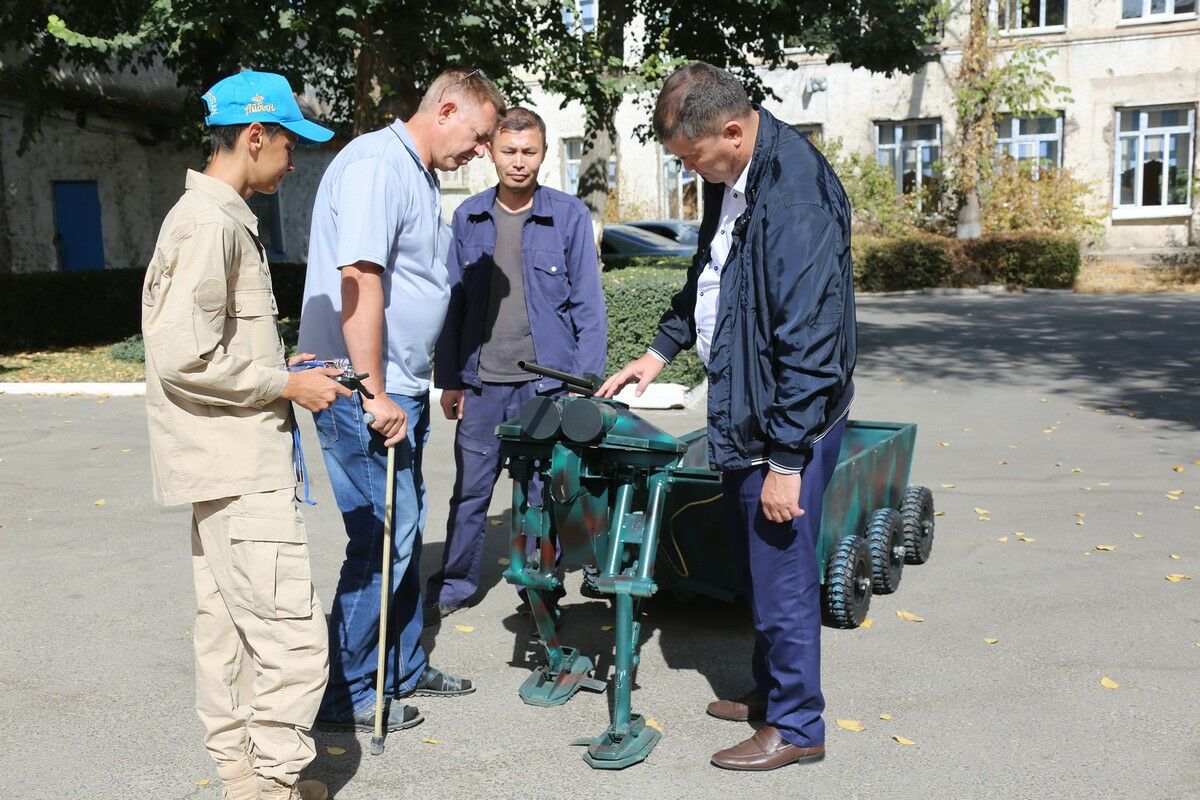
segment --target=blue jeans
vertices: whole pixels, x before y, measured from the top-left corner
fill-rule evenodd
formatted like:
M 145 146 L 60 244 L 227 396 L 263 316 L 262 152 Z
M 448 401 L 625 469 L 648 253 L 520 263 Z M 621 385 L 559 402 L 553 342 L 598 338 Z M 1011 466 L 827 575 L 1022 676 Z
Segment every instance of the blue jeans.
M 356 393 L 351 398 L 339 398 L 330 409 L 313 414 L 335 499 L 344 519 L 348 542 L 329 621 L 330 677 L 319 715 L 324 720 L 342 719 L 374 706 L 379 628 L 382 548 L 388 456 L 382 437 L 365 426 L 360 396 Z M 423 528 L 426 516 L 425 492 L 421 468 L 422 453 L 428 438 L 430 417 L 428 396 L 389 395 L 408 415 L 407 439 L 396 445 L 396 463 L 391 584 L 387 639 L 387 694 L 403 694 L 414 686 L 428 662 L 420 640 L 423 628 L 419 571 Z

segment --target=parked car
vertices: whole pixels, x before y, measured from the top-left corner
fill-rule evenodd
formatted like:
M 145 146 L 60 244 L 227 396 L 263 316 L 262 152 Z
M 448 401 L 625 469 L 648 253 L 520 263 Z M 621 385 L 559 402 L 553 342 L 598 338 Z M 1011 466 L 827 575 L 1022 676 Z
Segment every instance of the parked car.
M 644 257 L 689 257 L 695 253 L 695 245 L 686 245 L 641 228 L 623 224 L 608 224 L 603 227 L 601 243 L 601 257 L 606 266 L 613 267 L 625 266 L 629 259 Z
M 641 220 L 626 223 L 626 224 L 649 231 L 673 240 L 681 244 L 694 246 L 698 244 L 700 222 L 696 220 Z

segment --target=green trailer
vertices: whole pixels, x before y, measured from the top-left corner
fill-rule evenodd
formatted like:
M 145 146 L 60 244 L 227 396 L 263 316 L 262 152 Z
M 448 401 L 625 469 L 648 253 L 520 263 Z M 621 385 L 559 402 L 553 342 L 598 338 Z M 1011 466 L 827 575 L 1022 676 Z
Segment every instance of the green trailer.
M 581 396 L 563 399 L 532 398 L 517 417 L 496 430 L 513 485 L 510 536 L 510 563 L 503 576 L 511 583 L 524 588 L 547 658 L 519 688 L 524 702 L 547 707 L 567 702 L 580 689 L 603 691 L 607 685 L 592 676 L 593 660 L 559 640 L 555 615 L 548 599 L 561 589 L 562 569 L 595 568 L 595 588 L 612 599 L 615 615 L 612 719 L 602 735 L 574 742 L 586 746 L 584 761 L 596 768 L 624 768 L 645 759 L 660 735 L 631 709 L 632 674 L 637 665 L 642 603 L 662 587 L 683 598 L 700 594 L 731 600 L 744 592 L 743 577 L 736 572 L 724 526 L 720 475 L 708 465 L 705 429 L 680 437 L 671 436 L 615 401 Z M 824 622 L 832 627 L 855 628 L 865 618 L 872 594 L 896 591 L 904 564 L 925 563 L 931 552 L 934 522 L 932 496 L 927 488 L 907 486 L 916 433 L 915 424 L 850 421 L 844 436 L 839 462 L 826 494 L 817 556 L 821 567 Z M 600 384 L 597 376 L 570 376 L 529 364 L 527 370 L 563 381 L 574 390 L 589 396 Z M 530 485 L 536 475 L 544 486 L 540 504 L 531 503 Z

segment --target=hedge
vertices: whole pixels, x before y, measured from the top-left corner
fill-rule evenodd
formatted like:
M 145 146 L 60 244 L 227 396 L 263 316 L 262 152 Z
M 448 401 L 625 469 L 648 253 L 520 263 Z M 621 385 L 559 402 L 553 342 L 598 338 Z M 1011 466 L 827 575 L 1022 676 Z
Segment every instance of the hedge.
M 139 333 L 141 322 L 141 295 L 145 272 L 141 267 L 73 272 L 52 271 L 22 274 L 0 274 L 0 352 L 9 353 L 58 347 L 111 343 Z M 305 267 L 291 262 L 270 266 L 281 316 L 299 316 Z
M 682 285 L 687 273 L 683 269 L 648 267 L 632 267 L 604 273 L 602 279 L 608 314 L 608 349 L 607 372 L 611 375 L 630 361 L 644 354 L 653 337 L 662 313 L 668 308 L 672 297 Z M 694 386 L 705 378 L 705 370 L 694 349 L 682 353 L 664 369 L 657 380 Z
M 852 240 L 852 255 L 857 289 L 864 291 L 894 291 L 932 287 L 977 286 L 981 284 L 1001 284 L 1021 288 L 1071 288 L 1078 274 L 1081 258 L 1078 240 L 1066 235 L 1039 230 L 984 235 L 976 239 L 963 241 L 922 233 L 892 238 L 861 236 Z

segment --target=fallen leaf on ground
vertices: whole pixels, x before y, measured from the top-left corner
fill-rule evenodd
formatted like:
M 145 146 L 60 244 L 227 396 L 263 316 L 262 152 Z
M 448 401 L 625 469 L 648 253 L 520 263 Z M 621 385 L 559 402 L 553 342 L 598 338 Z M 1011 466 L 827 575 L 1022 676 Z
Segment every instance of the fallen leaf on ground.
M 1079 518 L 1083 518 L 1087 515 L 1086 514 L 1085 512 L 1077 512 L 1073 515 Z
M 903 746 L 910 746 L 915 745 L 915 742 L 902 736 L 898 735 L 893 735 L 893 739 L 899 744 Z
M 1007 542 L 1009 537 L 1007 536 L 1002 536 L 997 538 L 997 541 L 1002 543 Z
M 1037 542 L 1035 538 L 1023 536 L 1018 537 L 1018 541 L 1025 543 L 1030 543 Z
M 999 465 L 1008 465 L 1008 464 L 1007 460 L 1000 460 L 999 463 Z
M 989 511 L 983 508 L 979 507 L 975 507 L 974 510 L 975 513 L 981 515 L 986 515 L 990 513 Z
M 1132 534 L 1133 538 L 1137 539 L 1141 539 L 1144 538 L 1144 535 L 1140 533 L 1134 533 Z
M 939 447 L 941 447 L 946 448 L 950 446 L 950 442 L 938 442 Z
M 1114 545 L 1097 544 L 1094 549 L 1100 551 L 1114 551 L 1118 548 Z
M 93 505 L 97 506 L 101 506 L 101 507 L 106 505 L 106 500 L 102 498 L 97 500 L 96 500 Z
M 943 511 L 935 511 L 934 516 L 936 517 L 945 516 L 945 512 Z M 1197 510 L 1200 510 L 1200 507 L 1197 507 Z
M 210 781 L 207 779 L 200 779 L 194 782 L 196 787 L 202 788 L 206 787 L 210 785 Z
M 331 756 L 335 756 L 336 757 L 344 755 L 348 751 L 344 748 L 339 746 L 330 745 L 325 748 L 327 753 Z
M 1071 469 L 1071 473 L 1076 474 L 1082 473 L 1084 469 L 1077 467 L 1075 467 Z
M 870 629 L 874 623 L 874 619 L 868 617 L 863 620 L 858 627 L 865 629 Z
M 646 726 L 652 728 L 662 734 L 663 730 L 660 724 L 656 719 L 652 718 L 647 718 L 645 722 Z
M 511 564 L 511 560 L 506 557 L 501 557 L 497 559 L 497 563 L 502 566 L 507 566 Z
M 846 720 L 838 719 L 836 722 L 837 726 L 845 730 L 853 732 L 860 732 L 866 729 L 861 721 L 855 720 Z
M 998 644 L 999 640 L 1000 639 L 992 637 L 984 638 L 984 642 L 990 645 Z
M 885 712 L 879 715 L 879 719 L 886 721 L 889 721 L 893 719 L 893 715 L 889 713 Z
M 1115 681 L 1107 677 L 1102 677 L 1100 681 L 1100 685 L 1107 689 L 1114 690 L 1118 688 L 1119 684 Z
M 991 519 L 990 517 L 986 516 L 981 516 L 977 519 L 979 519 L 979 521 L 990 521 Z
M 903 610 L 895 611 L 897 616 L 906 621 L 915 622 L 923 622 L 924 618 L 916 614 Z
M 956 484 L 950 483 L 942 483 L 941 486 L 944 489 L 951 489 L 956 488 Z
M 1085 526 L 1086 522 L 1082 519 L 1079 519 L 1074 523 L 1078 526 Z
M 1043 398 L 1040 398 L 1039 402 L 1043 403 L 1047 403 L 1048 402 L 1047 398 Z
M 1170 553 L 1169 558 L 1173 560 L 1180 560 L 1181 556 L 1178 554 L 1171 554 Z
M 454 626 L 455 630 L 461 633 L 471 633 L 476 629 L 472 626 L 459 624 Z
M 1179 464 L 1170 466 L 1173 472 L 1179 473 L 1184 472 L 1185 468 L 1183 465 L 1177 465 Z
M 131 448 L 124 448 L 126 449 L 121 449 L 122 454 L 123 453 L 127 453 L 131 452 Z
M 430 737 L 422 740 L 423 743 L 432 745 L 436 745 L 441 744 L 439 740 L 435 738 Z
M 1140 511 L 1135 511 L 1135 516 L 1143 516 L 1144 514 L 1144 512 Z
M 1165 576 L 1165 579 L 1173 583 L 1178 583 L 1187 580 L 1192 580 L 1191 576 L 1180 573 L 1175 573 Z

